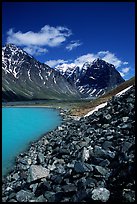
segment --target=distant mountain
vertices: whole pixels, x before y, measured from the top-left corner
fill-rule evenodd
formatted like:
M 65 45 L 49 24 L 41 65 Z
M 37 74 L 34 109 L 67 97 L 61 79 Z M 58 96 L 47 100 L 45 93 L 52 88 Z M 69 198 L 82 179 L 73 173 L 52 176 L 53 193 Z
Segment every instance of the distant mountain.
M 92 98 L 97 97 L 104 94 L 108 91 L 114 88 L 118 85 L 125 81 L 121 76 L 119 72 L 115 69 L 114 65 L 108 63 L 101 59 L 97 59 L 92 62 L 85 62 L 81 68 L 77 66 L 73 66 L 63 67 L 63 65 L 55 69 L 51 68 L 47 65 L 38 61 L 24 51 L 20 48 L 12 44 L 8 44 L 2 48 L 2 100 L 5 101 L 30 100 L 48 99 L 69 100 L 84 98 Z
M 62 67 L 56 68 L 68 81 L 70 83 L 74 85 L 81 94 L 82 97 L 96 97 L 101 95 L 105 93 L 125 81 L 121 76 L 119 72 L 115 69 L 114 65 L 110 64 L 105 61 L 98 58 L 92 62 L 85 62 L 81 68 L 77 66 L 71 67 L 68 66 L 68 68 L 63 69 L 63 64 Z
M 69 100 L 73 99 L 77 99 L 80 97 L 77 90 L 65 79 L 65 77 L 55 70 L 49 67 L 49 66 L 39 62 L 31 56 L 29 55 L 23 50 L 16 46 L 12 44 L 8 44 L 2 48 L 2 95 L 3 101 L 7 101 L 35 99 L 69 99 Z

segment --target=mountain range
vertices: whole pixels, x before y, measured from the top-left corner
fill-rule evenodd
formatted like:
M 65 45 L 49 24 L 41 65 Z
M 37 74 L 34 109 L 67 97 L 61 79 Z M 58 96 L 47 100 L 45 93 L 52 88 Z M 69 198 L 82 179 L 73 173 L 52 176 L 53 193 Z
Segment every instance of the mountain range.
M 83 98 L 90 98 L 97 97 L 104 94 L 108 91 L 125 81 L 121 76 L 119 72 L 115 69 L 114 65 L 110 64 L 99 58 L 91 62 L 85 62 L 81 68 L 77 66 L 71 67 L 67 67 L 64 72 L 63 65 L 59 67 L 54 69 L 45 64 L 38 61 L 33 57 L 28 54 L 22 49 L 18 47 L 13 44 L 6 44 L 2 49 L 2 100 L 6 101 L 29 100 L 44 99 L 71 100 L 77 100 Z
M 78 99 L 80 96 L 78 92 L 61 74 L 47 65 L 38 61 L 21 49 L 12 44 L 8 44 L 2 48 L 2 95 L 3 101 L 23 100 L 34 99 Z
M 82 97 L 95 97 L 99 96 L 103 94 L 107 91 L 110 90 L 125 81 L 121 76 L 119 72 L 115 69 L 114 65 L 111 64 L 101 59 L 97 58 L 97 59 L 91 62 L 85 62 L 81 68 L 77 66 L 73 67 L 68 67 L 67 69 L 63 69 L 63 66 L 59 67 L 58 68 L 58 69 L 67 80 L 73 85 L 75 85 L 75 86 L 80 93 L 81 93 Z

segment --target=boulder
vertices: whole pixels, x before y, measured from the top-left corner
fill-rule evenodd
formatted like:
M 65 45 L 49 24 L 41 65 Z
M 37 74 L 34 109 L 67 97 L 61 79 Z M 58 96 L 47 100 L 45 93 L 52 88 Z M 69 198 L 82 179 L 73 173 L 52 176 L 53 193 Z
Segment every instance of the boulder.
M 43 178 L 45 178 L 49 176 L 49 170 L 45 168 L 40 165 L 31 165 L 28 172 L 28 176 L 27 181 L 30 182 Z
M 107 202 L 110 196 L 110 191 L 105 188 L 95 188 L 92 192 L 92 199 L 94 200 L 98 200 L 103 202 Z
M 24 190 L 19 190 L 21 191 L 17 192 L 16 197 L 17 201 L 20 202 L 27 202 L 34 197 L 34 194 Z

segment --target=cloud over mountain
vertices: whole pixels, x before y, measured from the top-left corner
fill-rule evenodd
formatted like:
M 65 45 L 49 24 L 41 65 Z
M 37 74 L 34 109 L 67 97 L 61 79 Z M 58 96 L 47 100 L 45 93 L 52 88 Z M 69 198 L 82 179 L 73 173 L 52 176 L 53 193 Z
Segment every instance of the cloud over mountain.
M 78 41 L 71 41 L 66 47 L 66 49 L 70 51 L 79 46 L 83 44 L 81 43 L 77 40 Z
M 13 32 L 15 31 L 11 28 L 7 33 L 7 43 L 12 43 L 19 46 L 24 46 L 26 51 L 30 54 L 36 54 L 36 50 L 38 54 L 45 53 L 47 52 L 47 48 L 44 47 L 55 47 L 59 46 L 64 42 L 65 42 L 70 35 L 72 35 L 72 34 L 71 30 L 66 27 L 60 26 L 55 27 L 48 25 L 43 26 L 38 32 L 29 31 L 24 33 L 21 31 Z
M 120 59 L 113 53 L 112 53 L 109 51 L 100 51 L 96 53 L 88 53 L 80 56 L 73 60 L 71 60 L 65 61 L 65 65 L 67 64 L 71 66 L 72 66 L 73 63 L 75 66 L 79 66 L 80 67 L 86 62 L 91 62 L 96 59 L 99 58 L 106 61 L 107 62 L 114 65 L 117 68 L 121 67 L 121 65 L 125 65 L 129 62 L 124 62 Z M 50 63 L 54 62 L 55 60 L 51 60 L 44 62 L 48 64 L 49 61 L 51 62 Z M 61 59 L 63 60 L 58 62 L 60 63 L 59 64 L 55 64 L 57 66 L 61 63 L 63 64 L 63 61 L 65 60 Z M 56 60 L 57 63 L 58 61 L 58 60 Z M 55 67 L 54 65 L 52 66 Z M 123 73 L 123 70 L 122 71 Z

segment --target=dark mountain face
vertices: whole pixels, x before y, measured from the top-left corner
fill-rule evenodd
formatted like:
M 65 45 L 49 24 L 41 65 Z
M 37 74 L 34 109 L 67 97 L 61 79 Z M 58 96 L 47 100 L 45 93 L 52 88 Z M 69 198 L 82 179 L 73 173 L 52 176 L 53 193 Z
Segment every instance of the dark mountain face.
M 107 91 L 115 87 L 121 83 L 125 81 L 121 76 L 119 72 L 115 69 L 114 65 L 108 63 L 103 60 L 99 59 L 97 59 L 90 63 L 91 62 L 85 62 L 81 69 L 78 67 L 74 67 L 73 72 L 71 67 L 70 73 L 67 69 L 66 71 L 64 74 L 64 75 L 68 81 L 72 84 L 75 84 L 76 88 L 77 88 L 83 97 L 95 97 L 103 94 Z M 69 76 L 68 74 L 69 72 Z
M 73 99 L 77 99 L 80 97 L 77 91 L 60 73 L 46 65 L 37 61 L 32 57 L 26 53 L 26 52 L 12 44 L 9 44 L 2 48 L 2 82 L 3 100 L 6 101 L 34 99 L 69 99 L 69 100 Z

